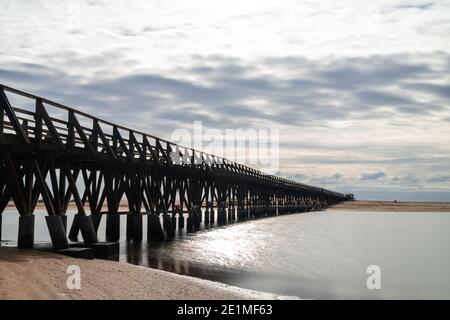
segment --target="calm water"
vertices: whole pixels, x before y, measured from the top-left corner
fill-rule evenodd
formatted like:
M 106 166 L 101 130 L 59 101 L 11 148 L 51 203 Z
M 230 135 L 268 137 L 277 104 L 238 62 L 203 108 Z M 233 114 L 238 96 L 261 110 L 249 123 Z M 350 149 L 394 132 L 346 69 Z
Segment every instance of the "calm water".
M 148 245 L 146 241 L 139 244 L 121 242 L 120 260 L 136 264 L 199 277 L 251 289 L 315 299 L 374 298 L 388 299 L 393 298 L 450 298 L 450 213 L 329 212 L 325 211 L 281 216 L 234 224 L 189 235 L 183 234 L 175 240 L 157 245 Z M 15 240 L 17 231 L 17 213 L 8 211 L 3 214 L 3 239 Z M 381 290 L 368 290 L 366 286 L 366 270 L 369 265 L 378 265 L 381 269 Z M 43 211 L 36 214 L 36 241 L 49 242 Z M 100 240 L 104 233 L 105 221 L 101 222 L 99 233 Z M 122 235 L 125 236 L 125 217 L 121 218 Z

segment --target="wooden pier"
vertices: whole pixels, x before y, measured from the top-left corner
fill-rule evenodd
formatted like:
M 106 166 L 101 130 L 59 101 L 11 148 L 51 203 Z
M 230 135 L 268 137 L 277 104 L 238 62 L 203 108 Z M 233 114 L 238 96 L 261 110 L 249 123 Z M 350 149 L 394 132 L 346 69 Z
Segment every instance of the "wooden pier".
M 43 201 L 47 212 L 46 220 L 54 249 L 62 250 L 69 248 L 69 240 L 77 242 L 80 232 L 85 244 L 97 243 L 97 231 L 101 219 L 106 219 L 106 239 L 110 242 L 117 242 L 120 237 L 120 214 L 127 214 L 126 239 L 137 242 L 143 239 L 143 215 L 147 215 L 148 241 L 158 241 L 173 238 L 176 230 L 185 228 L 189 232 L 196 232 L 202 223 L 219 225 L 261 217 L 308 211 L 346 200 L 345 194 L 280 178 L 219 157 L 183 147 L 166 140 L 113 123 L 38 96 L 0 85 L 0 228 L 2 213 L 11 199 L 19 214 L 18 248 L 32 248 L 34 244 L 34 212 L 38 201 Z M 16 95 L 32 103 L 32 111 L 11 104 L 9 95 Z M 77 206 L 77 214 L 69 229 L 66 213 L 72 200 Z M 125 200 L 128 206 L 127 211 L 121 212 L 120 202 Z

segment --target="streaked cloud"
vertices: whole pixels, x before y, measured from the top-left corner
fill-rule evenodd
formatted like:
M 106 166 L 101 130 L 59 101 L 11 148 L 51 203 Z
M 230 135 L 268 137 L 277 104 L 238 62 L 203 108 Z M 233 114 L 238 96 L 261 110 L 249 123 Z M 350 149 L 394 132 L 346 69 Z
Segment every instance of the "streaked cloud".
M 50 1 L 9 1 L 0 3 L 0 82 L 41 95 L 90 112 L 98 116 L 166 137 L 176 128 L 191 128 L 193 121 L 202 120 L 205 128 L 279 128 L 281 136 L 281 175 L 305 182 L 362 194 L 387 190 L 401 194 L 422 191 L 441 195 L 450 189 L 445 173 L 450 170 L 450 104 L 450 46 L 448 41 L 450 5 L 443 1 L 345 1 L 333 4 L 323 1 L 306 2 L 288 1 L 170 1 L 135 1 L 132 5 L 125 1 L 84 1 L 57 3 Z
M 363 173 L 361 176 L 360 180 L 375 180 L 386 177 L 386 173 L 382 171 L 377 171 L 379 172 L 369 173 Z

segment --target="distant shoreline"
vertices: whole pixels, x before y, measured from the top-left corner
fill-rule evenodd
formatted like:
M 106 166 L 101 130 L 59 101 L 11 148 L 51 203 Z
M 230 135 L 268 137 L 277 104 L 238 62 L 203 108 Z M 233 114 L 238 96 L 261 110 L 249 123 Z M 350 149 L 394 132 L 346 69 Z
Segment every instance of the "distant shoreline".
M 329 211 L 372 211 L 381 212 L 379 211 L 388 212 L 450 212 L 450 202 L 418 202 L 386 201 L 358 200 L 354 201 L 348 201 L 344 202 L 331 206 L 326 209 Z
M 424 202 L 402 201 L 390 201 L 368 200 L 357 200 L 353 201 L 347 201 L 334 205 L 329 206 L 326 210 L 333 211 L 374 211 L 378 212 L 382 211 L 391 212 L 450 212 L 450 202 Z M 124 201 L 120 203 L 119 211 L 128 211 L 128 203 Z M 39 202 L 35 208 L 41 210 L 46 208 L 43 202 Z M 69 203 L 69 209 L 75 209 L 77 208 L 74 202 Z M 14 203 L 10 202 L 6 208 L 15 208 Z M 102 210 L 107 211 L 106 205 Z M 89 210 L 86 205 L 86 210 Z

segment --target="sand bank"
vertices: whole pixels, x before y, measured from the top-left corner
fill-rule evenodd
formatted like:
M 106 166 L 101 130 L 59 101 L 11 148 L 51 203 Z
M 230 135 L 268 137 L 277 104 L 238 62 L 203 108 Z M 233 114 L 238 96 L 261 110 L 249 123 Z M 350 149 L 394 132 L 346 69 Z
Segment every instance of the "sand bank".
M 345 211 L 373 211 L 396 212 L 450 212 L 450 202 L 405 202 L 383 201 L 378 201 L 358 200 L 356 201 L 346 201 L 330 207 L 326 210 Z
M 361 200 L 354 201 L 346 201 L 330 207 L 327 210 L 364 211 L 370 211 L 415 212 L 450 212 L 450 202 L 405 202 L 383 201 Z M 119 209 L 121 211 L 128 211 L 128 205 L 126 201 L 121 201 Z M 45 205 L 41 202 L 37 204 L 36 209 L 45 209 Z M 69 205 L 69 209 L 76 210 L 76 205 L 72 201 Z M 14 202 L 10 202 L 7 207 L 14 208 Z M 104 211 L 108 210 L 105 206 Z
M 77 259 L 51 253 L 12 248 L 0 247 L 0 299 L 141 299 L 218 299 L 276 299 L 281 297 L 275 295 L 248 290 L 230 286 L 219 283 L 171 273 L 160 270 L 146 268 L 120 262 L 101 260 L 89 260 Z M 81 273 L 81 289 L 69 290 L 66 284 L 67 278 L 71 275 L 65 272 L 70 265 L 78 265 Z

